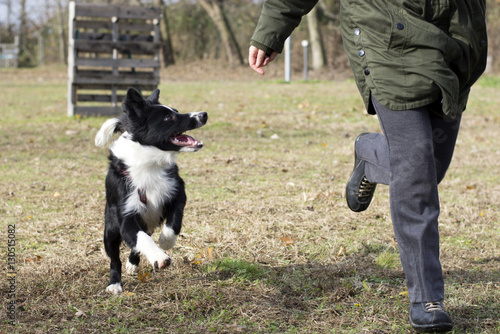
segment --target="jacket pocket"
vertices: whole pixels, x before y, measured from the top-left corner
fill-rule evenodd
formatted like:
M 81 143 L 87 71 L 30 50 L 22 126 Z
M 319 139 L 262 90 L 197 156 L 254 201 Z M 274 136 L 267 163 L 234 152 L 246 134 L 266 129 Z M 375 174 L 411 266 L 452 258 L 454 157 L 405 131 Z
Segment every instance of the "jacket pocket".
M 391 28 L 389 37 L 388 41 L 387 50 L 399 53 L 404 49 L 408 35 L 409 28 L 407 20 L 402 16 L 403 10 L 399 9 L 388 10 L 388 15 L 390 19 Z
M 426 54 L 430 54 L 428 50 L 436 50 L 446 57 L 446 53 L 450 51 L 448 49 L 449 37 L 447 33 L 434 24 L 426 20 L 422 17 L 416 16 L 403 9 L 396 9 L 390 12 L 392 23 L 391 34 L 388 49 L 399 52 L 414 52 L 421 53 L 424 58 Z

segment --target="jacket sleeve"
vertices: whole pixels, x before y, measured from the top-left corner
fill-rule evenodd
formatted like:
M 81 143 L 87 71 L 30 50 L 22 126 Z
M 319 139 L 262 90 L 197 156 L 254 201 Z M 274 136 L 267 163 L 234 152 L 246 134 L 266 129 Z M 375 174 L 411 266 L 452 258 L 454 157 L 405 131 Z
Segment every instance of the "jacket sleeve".
M 262 11 L 250 43 L 260 49 L 268 53 L 275 51 L 281 53 L 283 49 L 284 41 L 290 36 L 293 31 L 300 23 L 302 16 L 306 15 L 316 4 L 319 0 L 265 0 Z

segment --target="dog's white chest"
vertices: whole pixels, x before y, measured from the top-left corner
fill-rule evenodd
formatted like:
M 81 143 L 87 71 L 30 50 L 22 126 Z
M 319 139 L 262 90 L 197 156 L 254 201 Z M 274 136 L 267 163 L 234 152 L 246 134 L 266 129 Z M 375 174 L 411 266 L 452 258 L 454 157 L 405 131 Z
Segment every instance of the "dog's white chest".
M 140 214 L 148 226 L 148 230 L 152 231 L 159 224 L 163 211 L 164 204 L 172 199 L 176 195 L 177 189 L 177 183 L 176 179 L 168 174 L 169 169 L 174 168 L 175 164 L 174 160 L 176 155 L 171 152 L 166 152 L 151 146 L 143 146 L 136 142 L 132 141 L 126 132 L 110 147 L 112 153 L 125 164 L 127 179 L 132 189 L 127 197 L 124 210 L 124 214 L 136 213 Z

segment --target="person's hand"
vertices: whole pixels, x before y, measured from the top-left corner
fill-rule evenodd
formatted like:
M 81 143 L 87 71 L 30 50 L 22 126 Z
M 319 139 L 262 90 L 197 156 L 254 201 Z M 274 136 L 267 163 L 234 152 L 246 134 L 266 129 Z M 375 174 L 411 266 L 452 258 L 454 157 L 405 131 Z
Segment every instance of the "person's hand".
M 264 51 L 259 49 L 254 46 L 250 46 L 249 51 L 248 59 L 249 65 L 254 71 L 262 75 L 266 74 L 262 68 L 263 67 L 267 65 L 267 64 L 275 59 L 278 53 L 274 51 L 272 52 L 270 56 L 266 56 L 265 52 Z

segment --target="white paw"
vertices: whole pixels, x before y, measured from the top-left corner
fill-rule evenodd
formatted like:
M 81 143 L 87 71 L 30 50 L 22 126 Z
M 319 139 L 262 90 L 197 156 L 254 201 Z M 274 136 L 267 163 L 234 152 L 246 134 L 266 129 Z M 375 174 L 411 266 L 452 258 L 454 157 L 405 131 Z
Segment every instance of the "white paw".
M 159 252 L 150 258 L 148 256 L 148 260 L 150 263 L 154 268 L 165 268 L 170 265 L 171 261 L 170 257 L 158 249 L 160 251 Z
M 108 285 L 106 289 L 106 292 L 113 294 L 119 294 L 123 292 L 123 290 L 121 284 L 122 283 L 117 283 L 109 285 Z
M 136 274 L 139 270 L 138 266 L 131 263 L 127 259 L 126 268 L 126 273 L 130 275 L 132 275 Z
M 159 239 L 159 244 L 161 248 L 166 250 L 170 249 L 174 247 L 176 242 L 177 236 L 174 232 L 170 227 L 164 225 L 161 233 Z
M 146 256 L 147 259 L 154 268 L 164 268 L 170 265 L 171 260 L 170 260 L 169 256 L 164 253 L 156 244 L 152 238 L 144 232 L 140 231 L 137 235 L 137 242 L 134 251 Z

